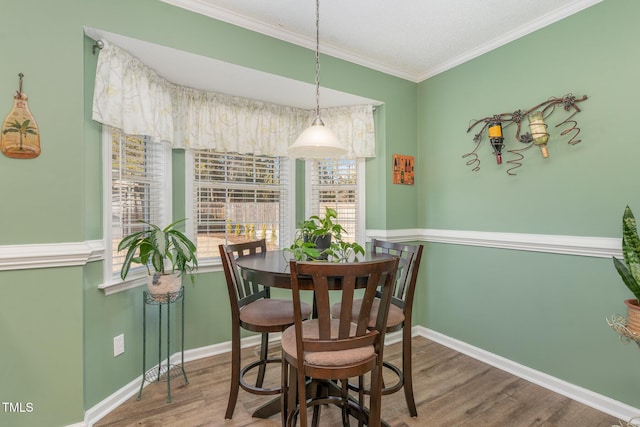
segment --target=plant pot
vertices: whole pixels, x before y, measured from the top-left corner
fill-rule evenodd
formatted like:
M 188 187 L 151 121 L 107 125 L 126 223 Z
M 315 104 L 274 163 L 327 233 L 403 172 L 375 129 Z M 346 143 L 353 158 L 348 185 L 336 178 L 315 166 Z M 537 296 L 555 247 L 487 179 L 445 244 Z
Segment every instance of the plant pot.
M 630 299 L 623 301 L 627 307 L 627 329 L 633 333 L 640 336 L 640 306 L 637 299 Z
M 305 243 L 311 240 L 314 244 L 316 249 L 320 252 L 322 252 L 330 247 L 332 238 L 332 235 L 330 233 L 320 236 L 311 236 L 305 235 L 303 239 Z M 320 257 L 314 259 L 323 260 L 327 260 L 329 255 L 325 253 L 321 253 Z M 313 258 L 309 260 L 314 260 Z
M 322 252 L 330 247 L 332 238 L 332 234 L 326 234 L 324 235 L 315 237 L 314 242 L 318 251 Z M 319 258 L 319 259 L 324 260 L 328 259 L 328 254 L 324 253 L 323 252 Z
M 154 273 L 153 275 L 149 275 L 147 279 L 147 288 L 149 293 L 155 301 L 161 301 L 166 300 L 168 293 L 178 292 L 182 285 L 182 278 L 180 272 L 177 273 L 167 274 Z

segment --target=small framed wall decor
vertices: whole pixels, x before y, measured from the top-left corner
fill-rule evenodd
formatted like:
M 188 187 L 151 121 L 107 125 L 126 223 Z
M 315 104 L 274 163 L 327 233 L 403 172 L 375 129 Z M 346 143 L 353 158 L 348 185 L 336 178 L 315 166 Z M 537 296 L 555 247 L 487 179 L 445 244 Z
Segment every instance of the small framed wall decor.
M 5 156 L 18 159 L 31 159 L 39 156 L 41 151 L 40 146 L 40 136 L 38 127 L 34 118 L 29 109 L 27 95 L 22 92 L 23 74 L 19 72 L 19 89 L 14 97 L 14 103 L 13 108 L 2 123 L 0 134 L 0 149 Z
M 393 184 L 399 184 L 414 185 L 414 157 L 410 156 L 394 154 L 393 157 L 393 175 L 392 180 Z

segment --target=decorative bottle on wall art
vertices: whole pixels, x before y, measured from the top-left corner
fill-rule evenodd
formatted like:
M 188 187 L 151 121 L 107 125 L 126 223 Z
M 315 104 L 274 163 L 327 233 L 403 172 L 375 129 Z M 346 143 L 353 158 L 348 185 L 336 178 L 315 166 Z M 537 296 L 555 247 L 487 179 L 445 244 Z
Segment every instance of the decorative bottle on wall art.
M 393 175 L 392 182 L 395 184 L 400 184 L 413 185 L 414 181 L 414 156 L 409 156 L 393 154 Z
M 543 158 L 548 158 L 549 155 L 547 147 L 547 143 L 549 139 L 549 135 L 547 132 L 547 127 L 543 120 L 543 112 L 537 111 L 532 113 L 528 116 L 530 127 L 531 135 L 533 139 L 533 143 L 539 147 L 541 151 Z
M 26 94 L 22 92 L 22 80 L 23 74 L 19 73 L 20 78 L 19 89 L 14 97 L 14 104 L 12 109 L 3 122 L 0 135 L 0 149 L 4 155 L 11 158 L 28 159 L 38 157 L 41 151 L 40 144 L 40 136 L 38 127 L 34 118 L 29 109 L 27 102 L 28 98 Z

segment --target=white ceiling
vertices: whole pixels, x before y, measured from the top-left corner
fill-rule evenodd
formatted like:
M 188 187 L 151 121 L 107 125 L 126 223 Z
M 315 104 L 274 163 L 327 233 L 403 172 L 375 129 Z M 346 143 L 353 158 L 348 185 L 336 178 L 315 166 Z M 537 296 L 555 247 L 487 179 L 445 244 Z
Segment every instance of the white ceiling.
M 320 4 L 320 51 L 327 54 L 413 81 L 418 82 L 462 63 L 595 4 L 603 0 L 322 0 Z M 167 3 L 299 45 L 315 49 L 315 2 L 311 0 L 161 0 Z

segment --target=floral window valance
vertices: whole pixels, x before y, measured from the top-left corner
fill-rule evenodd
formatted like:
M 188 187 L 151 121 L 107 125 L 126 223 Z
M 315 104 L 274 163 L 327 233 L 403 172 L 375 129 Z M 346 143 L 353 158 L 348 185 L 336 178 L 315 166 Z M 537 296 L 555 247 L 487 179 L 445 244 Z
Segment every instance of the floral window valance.
M 315 111 L 283 106 L 254 100 L 198 90 L 173 84 L 162 78 L 136 58 L 113 44 L 105 42 L 98 59 L 94 94 L 92 118 L 100 123 L 121 129 L 128 134 L 149 136 L 154 141 L 168 141 L 172 147 L 188 149 L 209 148 L 222 152 L 250 153 L 260 155 L 287 156 L 287 149 L 304 129 L 309 126 L 315 117 Z M 371 104 L 323 109 L 321 113 L 323 120 L 350 149 L 348 157 L 375 157 L 375 141 L 373 111 Z

